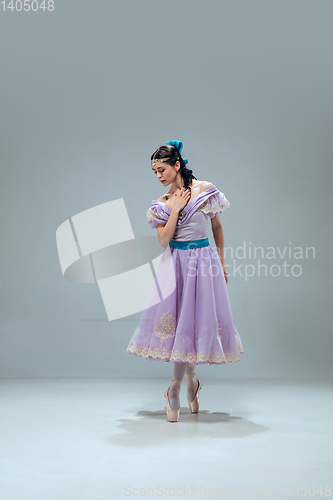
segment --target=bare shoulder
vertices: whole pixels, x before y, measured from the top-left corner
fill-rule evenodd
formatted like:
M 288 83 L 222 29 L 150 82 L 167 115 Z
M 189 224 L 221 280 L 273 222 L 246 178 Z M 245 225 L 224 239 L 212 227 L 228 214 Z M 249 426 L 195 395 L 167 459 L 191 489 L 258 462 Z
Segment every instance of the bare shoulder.
M 200 191 L 202 192 L 208 189 L 213 186 L 213 183 L 206 181 L 201 181 Z
M 196 180 L 192 180 L 192 184 L 191 186 L 194 190 L 198 190 L 200 193 L 208 188 L 213 186 L 213 184 L 207 181 L 198 180 L 198 179 Z

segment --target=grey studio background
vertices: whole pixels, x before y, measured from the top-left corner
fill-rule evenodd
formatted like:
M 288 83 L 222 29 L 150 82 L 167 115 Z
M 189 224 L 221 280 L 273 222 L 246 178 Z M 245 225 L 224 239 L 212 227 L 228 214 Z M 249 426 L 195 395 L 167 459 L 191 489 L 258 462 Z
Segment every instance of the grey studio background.
M 86 2 L 54 0 L 54 10 L 19 11 L 19 0 L 12 9 L 0 7 L 0 139 L 1 189 L 0 454 L 0 500 L 107 500 L 129 496 L 149 496 L 146 489 L 166 485 L 166 496 L 175 496 L 173 488 L 226 488 L 226 495 L 284 498 L 300 494 L 322 499 L 332 485 L 332 328 L 331 323 L 332 249 L 332 1 L 170 1 Z M 168 423 L 164 393 L 173 377 L 173 363 L 143 359 L 125 352 L 142 312 L 109 322 L 97 284 L 75 284 L 64 279 L 57 254 L 56 233 L 59 226 L 78 213 L 123 198 L 136 238 L 148 237 L 156 243 L 157 233 L 148 226 L 146 211 L 166 190 L 151 171 L 150 154 L 170 140 L 183 141 L 182 153 L 197 179 L 212 182 L 231 203 L 220 217 L 224 229 L 226 263 L 230 266 L 228 289 L 234 318 L 244 349 L 240 362 L 217 366 L 199 365 L 195 371 L 203 383 L 198 414 L 189 413 L 185 380 L 182 385 L 179 423 Z M 263 247 L 260 264 L 268 267 L 269 275 L 259 274 L 253 247 Z M 214 496 L 195 491 L 192 497 Z M 233 259 L 228 248 L 240 251 Z M 119 288 L 125 302 L 128 290 Z M 245 265 L 253 276 L 244 277 Z M 209 228 L 210 244 L 216 245 Z M 273 248 L 277 258 L 268 258 Z
M 1 261 L 2 290 L 1 311 L 1 377 L 148 377 L 170 376 L 172 363 L 150 361 L 124 353 L 141 314 L 109 322 L 96 284 L 73 284 L 62 278 L 55 240 L 55 231 L 63 221 L 84 210 L 123 197 L 136 235 L 157 236 L 148 225 L 145 213 L 151 202 L 166 191 L 151 171 L 150 156 L 157 147 L 175 138 L 184 142 L 183 154 L 197 179 L 212 181 L 226 196 L 232 206 L 221 215 L 227 247 L 250 246 L 315 248 L 315 258 L 301 259 L 302 273 L 300 277 L 243 277 L 231 274 L 228 286 L 235 320 L 245 351 L 240 362 L 221 366 L 200 366 L 199 371 L 207 377 L 280 377 L 319 378 L 332 376 L 331 350 L 332 342 L 329 302 L 332 273 L 331 247 L 332 151 L 332 64 L 331 4 L 327 2 L 207 2 L 169 2 L 111 3 L 65 2 L 58 1 L 54 12 L 1 12 L 1 181 L 2 228 Z M 256 260 L 248 256 L 237 264 L 256 264 Z M 294 258 L 289 264 L 301 263 Z

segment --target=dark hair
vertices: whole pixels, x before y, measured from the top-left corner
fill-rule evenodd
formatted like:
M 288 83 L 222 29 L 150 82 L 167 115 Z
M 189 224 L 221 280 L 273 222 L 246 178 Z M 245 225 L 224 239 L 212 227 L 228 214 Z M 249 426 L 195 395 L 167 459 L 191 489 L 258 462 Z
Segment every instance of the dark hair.
M 187 168 L 185 163 L 181 155 L 176 147 L 172 145 L 163 145 L 158 148 L 151 156 L 151 160 L 156 159 L 171 158 L 164 163 L 174 166 L 177 160 L 180 162 L 180 167 L 179 171 L 184 181 L 185 188 L 189 188 L 189 184 L 191 179 L 197 179 L 192 173 L 193 171 Z

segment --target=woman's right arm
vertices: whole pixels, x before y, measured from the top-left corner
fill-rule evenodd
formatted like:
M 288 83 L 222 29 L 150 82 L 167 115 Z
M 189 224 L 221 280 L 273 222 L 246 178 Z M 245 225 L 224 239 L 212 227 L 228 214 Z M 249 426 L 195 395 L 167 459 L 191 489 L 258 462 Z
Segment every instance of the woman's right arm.
M 175 197 L 174 206 L 167 222 L 165 225 L 157 225 L 157 232 L 160 244 L 165 248 L 168 246 L 174 235 L 176 228 L 178 220 L 179 212 L 184 208 L 191 196 L 191 191 L 189 188 L 186 192 L 183 187 L 178 197 Z

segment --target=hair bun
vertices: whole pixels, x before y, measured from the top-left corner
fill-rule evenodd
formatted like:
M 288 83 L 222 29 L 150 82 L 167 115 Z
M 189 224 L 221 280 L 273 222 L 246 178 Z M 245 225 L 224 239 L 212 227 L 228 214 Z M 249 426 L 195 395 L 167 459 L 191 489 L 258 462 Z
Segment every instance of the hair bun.
M 183 147 L 183 143 L 181 141 L 173 140 L 174 141 L 169 141 L 165 144 L 167 145 L 171 145 L 175 147 L 179 152 L 180 155 Z

